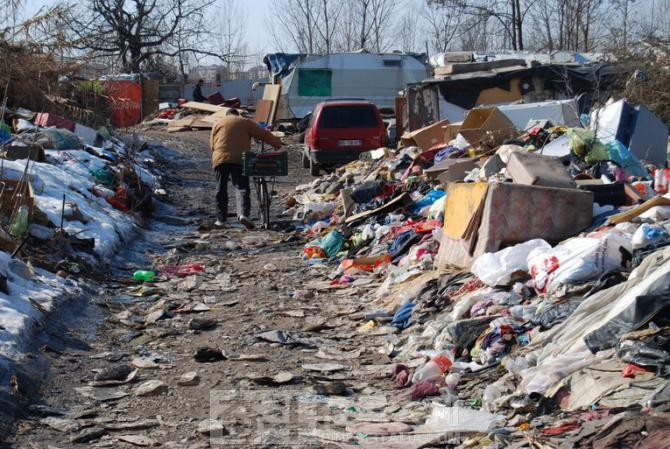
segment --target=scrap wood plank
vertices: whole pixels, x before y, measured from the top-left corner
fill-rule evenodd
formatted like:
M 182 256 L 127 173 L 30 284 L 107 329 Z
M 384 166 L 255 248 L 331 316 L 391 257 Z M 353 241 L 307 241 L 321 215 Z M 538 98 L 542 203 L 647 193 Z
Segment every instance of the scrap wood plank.
M 657 196 L 639 205 L 619 214 L 610 216 L 608 219 L 608 224 L 617 224 L 629 221 L 645 212 L 655 206 L 670 206 L 670 199 L 662 196 Z
M 192 123 L 199 118 L 195 116 L 189 116 L 184 118 L 172 120 L 172 121 L 168 123 L 167 128 L 167 132 L 177 132 L 184 131 L 190 129 Z
M 521 69 L 526 68 L 526 64 L 525 60 L 519 59 L 513 59 L 509 60 L 505 60 L 481 62 L 453 63 L 435 68 L 435 76 L 445 76 L 459 74 L 482 71 L 486 71 L 513 66 L 521 66 L 514 69 Z
M 222 118 L 226 116 L 227 113 L 230 108 L 225 108 L 225 110 L 222 110 L 210 115 L 204 117 L 200 120 L 202 121 L 210 123 L 213 125 Z
M 213 128 L 213 124 L 209 121 L 205 120 L 204 116 L 203 118 L 199 118 L 194 121 L 190 126 L 192 128 L 205 129 L 209 129 Z
M 228 110 L 229 108 L 214 105 L 207 103 L 197 102 L 193 101 L 189 101 L 181 105 L 182 108 L 186 108 L 199 110 L 207 112 L 215 113 L 224 110 Z
M 198 118 L 195 116 L 188 116 L 183 118 L 170 121 L 167 125 L 168 128 L 188 126 L 189 126 Z
M 281 84 L 266 84 L 264 87 L 263 100 L 269 100 L 273 101 L 273 103 L 267 123 L 271 124 L 275 122 L 277 108 L 281 92 Z
M 270 123 L 270 120 L 274 103 L 275 102 L 271 100 L 262 99 L 257 101 L 255 114 L 253 120 L 258 123 Z
M 397 208 L 407 206 L 413 202 L 411 198 L 407 193 L 403 192 L 402 194 L 383 205 L 375 209 L 362 212 L 358 214 L 353 215 L 345 219 L 345 223 L 348 224 L 361 219 L 384 212 L 391 211 Z

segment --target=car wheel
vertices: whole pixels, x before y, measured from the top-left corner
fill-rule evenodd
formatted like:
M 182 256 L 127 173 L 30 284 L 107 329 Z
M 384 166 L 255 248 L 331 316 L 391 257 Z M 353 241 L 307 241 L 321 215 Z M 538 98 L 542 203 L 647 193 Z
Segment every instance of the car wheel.
M 319 176 L 320 171 L 320 167 L 319 166 L 314 160 L 311 156 L 309 159 L 309 164 L 310 174 L 313 176 Z
M 305 170 L 306 169 L 310 168 L 310 158 L 309 154 L 306 149 L 305 151 L 302 152 L 302 166 Z

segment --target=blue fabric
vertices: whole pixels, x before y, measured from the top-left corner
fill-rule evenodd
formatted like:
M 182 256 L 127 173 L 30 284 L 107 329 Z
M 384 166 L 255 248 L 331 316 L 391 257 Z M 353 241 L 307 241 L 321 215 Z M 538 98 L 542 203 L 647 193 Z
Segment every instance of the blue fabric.
M 434 157 L 434 163 L 438 163 L 446 159 L 451 155 L 455 153 L 462 153 L 462 150 L 452 146 L 447 146 L 447 147 L 439 151 Z
M 416 305 L 416 303 L 410 301 L 403 304 L 395 313 L 391 324 L 396 327 L 402 330 L 408 327 L 411 323 L 411 317 L 413 309 Z
M 446 191 L 438 189 L 430 191 L 422 198 L 415 202 L 411 209 L 410 209 L 412 213 L 417 213 L 424 207 L 432 205 L 436 201 L 441 198 L 446 194 Z
M 269 54 L 264 57 L 264 62 L 273 76 L 285 77 L 289 75 L 294 67 L 308 56 L 305 54 L 297 54 L 275 53 L 273 54 Z

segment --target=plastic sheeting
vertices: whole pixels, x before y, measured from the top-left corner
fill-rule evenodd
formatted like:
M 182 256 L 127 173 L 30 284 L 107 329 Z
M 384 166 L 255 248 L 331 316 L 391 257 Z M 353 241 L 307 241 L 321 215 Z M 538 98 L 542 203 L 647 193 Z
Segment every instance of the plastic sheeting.
M 607 351 L 594 355 L 584 341 L 584 337 L 606 325 L 634 303 L 639 296 L 656 294 L 665 290 L 670 283 L 670 248 L 666 248 L 649 255 L 639 267 L 632 272 L 627 282 L 619 284 L 606 290 L 601 291 L 584 300 L 571 316 L 563 323 L 537 336 L 528 347 L 529 351 L 536 350 L 538 365 L 521 372 L 522 379 L 521 388 L 528 393 L 535 392 L 543 394 L 562 379 L 581 368 L 591 365 L 599 358 L 609 355 Z

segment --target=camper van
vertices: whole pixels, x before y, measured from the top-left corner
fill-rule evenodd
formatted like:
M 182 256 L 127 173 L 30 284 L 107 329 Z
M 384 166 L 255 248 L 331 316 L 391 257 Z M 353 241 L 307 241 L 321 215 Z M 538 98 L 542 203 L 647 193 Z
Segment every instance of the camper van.
M 425 80 L 428 76 L 427 65 L 422 61 L 423 55 L 402 54 L 398 53 L 380 54 L 359 52 L 324 55 L 269 54 L 263 59 L 270 71 L 272 82 L 282 85 L 276 120 L 298 120 L 313 112 L 317 104 L 331 100 L 364 100 L 373 103 L 381 110 L 386 109 L 393 110 L 398 92 L 404 89 L 408 83 L 414 83 Z

